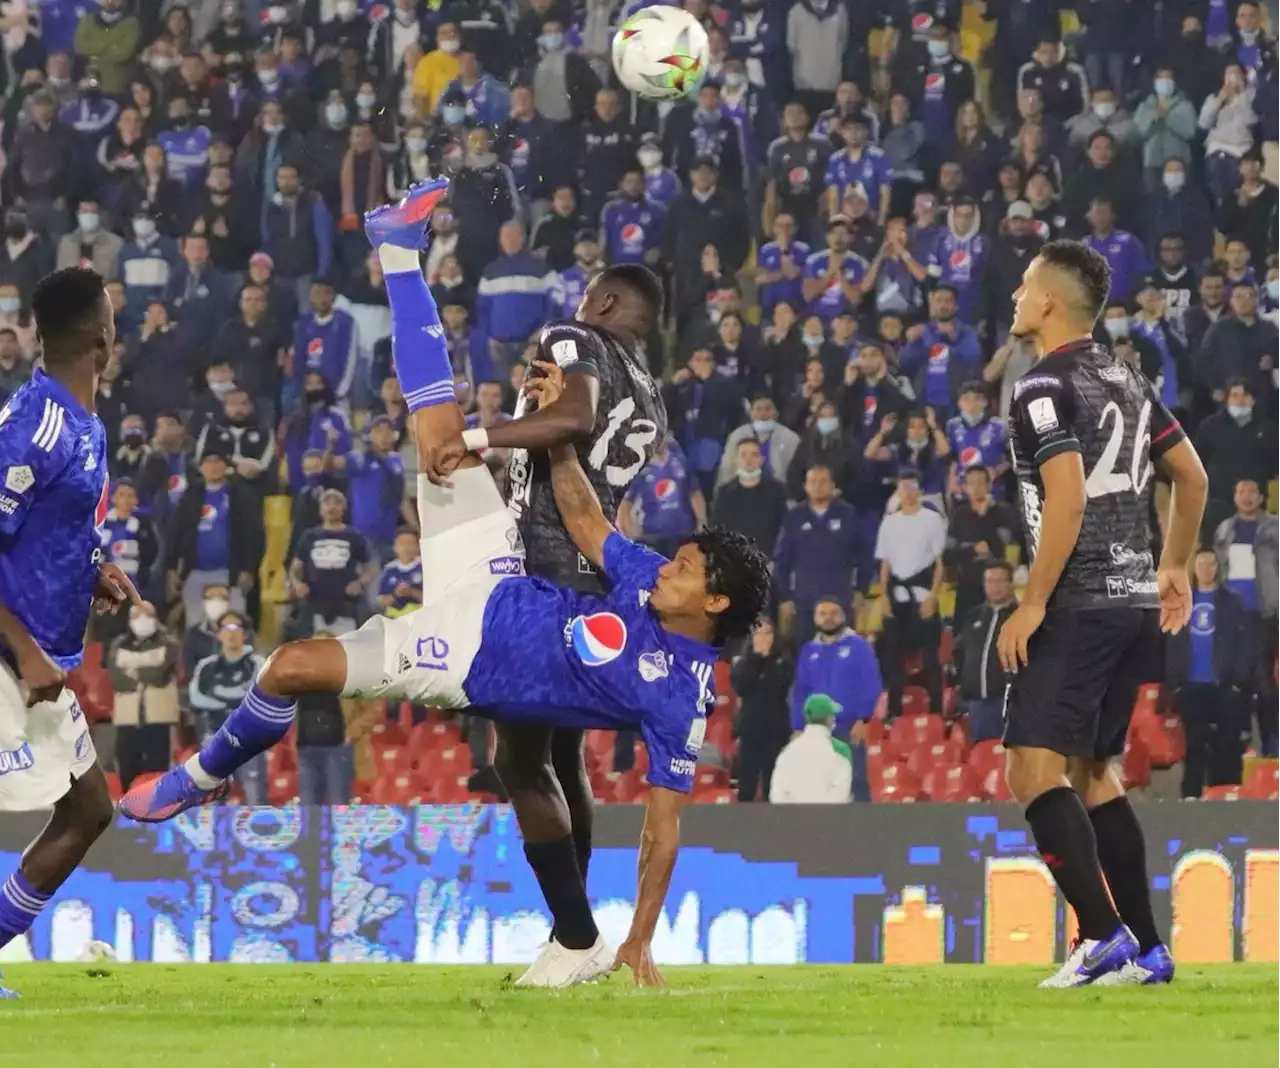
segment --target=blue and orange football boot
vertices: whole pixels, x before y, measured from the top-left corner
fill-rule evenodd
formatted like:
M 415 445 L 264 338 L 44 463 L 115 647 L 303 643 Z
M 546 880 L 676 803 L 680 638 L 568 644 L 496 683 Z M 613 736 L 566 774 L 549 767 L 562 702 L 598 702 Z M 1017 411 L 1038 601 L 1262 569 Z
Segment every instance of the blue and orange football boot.
M 448 195 L 449 179 L 438 178 L 415 184 L 398 202 L 371 210 L 364 215 L 364 229 L 371 244 L 375 249 L 384 243 L 412 250 L 421 250 L 427 247 L 429 223 L 434 209 Z
M 132 786 L 120 801 L 119 811 L 134 821 L 152 823 L 164 822 L 191 808 L 216 803 L 226 798 L 230 789 L 230 780 L 224 780 L 210 789 L 203 789 L 196 784 L 184 765 L 179 765 L 160 776 Z

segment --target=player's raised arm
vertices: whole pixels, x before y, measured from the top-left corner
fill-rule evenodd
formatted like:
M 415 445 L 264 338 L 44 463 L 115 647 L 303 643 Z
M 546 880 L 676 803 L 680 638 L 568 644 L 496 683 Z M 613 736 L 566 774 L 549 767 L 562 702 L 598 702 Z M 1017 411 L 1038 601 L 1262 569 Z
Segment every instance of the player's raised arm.
M 650 946 L 664 903 L 680 846 L 680 815 L 688 796 L 663 787 L 653 787 L 650 793 L 638 856 L 636 904 L 630 929 L 615 958 L 615 971 L 625 963 L 631 970 L 636 985 L 663 985 L 664 981 L 652 958 Z

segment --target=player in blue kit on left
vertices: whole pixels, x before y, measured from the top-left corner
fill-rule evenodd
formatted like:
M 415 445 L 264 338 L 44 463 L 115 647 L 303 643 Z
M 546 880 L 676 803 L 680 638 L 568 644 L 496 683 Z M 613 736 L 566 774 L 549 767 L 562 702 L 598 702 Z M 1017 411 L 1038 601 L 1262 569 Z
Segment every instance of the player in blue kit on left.
M 0 811 L 53 810 L 49 821 L 0 888 L 0 946 L 22 936 L 112 819 L 113 808 L 84 715 L 66 681 L 66 673 L 81 664 L 91 606 L 104 611 L 139 595 L 117 566 L 102 563 L 102 529 L 108 514 L 106 434 L 93 409 L 99 376 L 112 354 L 115 336 L 113 312 L 101 277 L 90 269 L 70 268 L 45 277 L 34 290 L 32 303 L 44 364 L 0 409 Z
M 638 893 L 631 931 L 616 955 L 602 953 L 603 941 L 582 950 L 557 945 L 538 985 L 567 986 L 627 963 L 638 982 L 661 983 L 649 949 L 679 847 L 679 811 L 690 788 L 715 694 L 713 678 L 718 646 L 748 633 L 768 600 L 768 560 L 745 537 L 725 530 L 702 531 L 684 543 L 671 561 L 625 539 L 608 522 L 572 442 L 550 449 L 552 491 L 566 531 L 580 554 L 609 579 L 606 595 L 583 594 L 524 574 L 525 554 L 517 523 L 476 451 L 484 446 L 485 432 L 473 429 L 463 436 L 467 452 L 444 484 L 421 480 L 418 500 L 425 595 L 421 609 L 398 618 L 375 617 L 351 635 L 289 643 L 273 653 L 245 700 L 201 752 L 162 778 L 131 789 L 120 807 L 131 818 L 154 823 L 216 798 L 234 769 L 283 738 L 295 716 L 297 697 L 310 693 L 403 700 L 439 708 L 480 710 L 500 723 L 639 731 L 650 751 L 650 797 L 641 849 Z M 420 457 L 454 440 L 464 426 L 439 319 L 418 265 L 426 220 L 448 184 L 435 181 L 410 192 L 402 202 L 370 214 L 365 227 L 380 252 L 393 311 L 397 374 L 411 409 Z M 503 426 L 504 434 L 541 448 L 536 435 L 555 431 L 564 379 L 589 372 L 567 338 L 526 386 L 538 409 Z M 586 299 L 602 317 L 628 299 L 626 276 L 603 276 L 592 284 Z M 572 893 L 573 886 L 557 885 L 550 896 Z M 561 901 L 548 900 L 554 916 Z

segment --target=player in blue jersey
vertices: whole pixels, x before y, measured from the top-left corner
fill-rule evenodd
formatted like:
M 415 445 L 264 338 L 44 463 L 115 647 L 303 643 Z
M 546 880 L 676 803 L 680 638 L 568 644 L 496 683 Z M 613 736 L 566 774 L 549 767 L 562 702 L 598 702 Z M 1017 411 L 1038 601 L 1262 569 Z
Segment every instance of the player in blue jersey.
M 352 635 L 287 644 L 271 657 L 246 699 L 198 755 L 160 779 L 131 789 L 120 807 L 135 820 L 158 821 L 216 798 L 233 770 L 284 737 L 296 713 L 296 697 L 314 692 L 405 700 L 444 708 L 481 710 L 503 725 L 636 730 L 649 748 L 651 793 L 641 854 L 639 886 L 631 933 L 614 958 L 599 939 L 582 950 L 551 942 L 535 985 L 568 986 L 626 963 L 640 983 L 662 982 L 648 951 L 678 848 L 680 808 L 692 780 L 714 694 L 715 648 L 749 630 L 769 596 L 767 560 L 747 539 L 727 531 L 703 531 L 683 545 L 670 562 L 614 532 L 571 443 L 553 451 L 550 478 L 555 502 L 577 553 L 608 578 L 607 594 L 582 593 L 524 574 L 525 554 L 517 523 L 475 450 L 488 440 L 505 447 L 540 449 L 558 445 L 585 431 L 569 407 L 571 395 L 594 370 L 564 335 L 537 377 L 528 384 L 538 409 L 486 432 L 464 430 L 438 316 L 421 277 L 418 258 L 431 208 L 448 186 L 436 181 L 410 193 L 401 203 L 371 214 L 365 225 L 384 265 L 397 342 L 396 369 L 411 407 L 422 469 L 439 471 L 439 452 L 460 436 L 469 448 L 440 482 L 419 481 L 424 604 L 419 610 L 394 620 L 377 616 Z M 589 288 L 580 318 L 605 328 L 648 300 L 627 274 L 604 273 Z M 564 898 L 584 892 L 578 883 L 543 883 L 558 925 Z
M 24 853 L 18 868 L 0 888 L 0 947 L 24 933 L 112 819 L 113 808 L 84 715 L 66 681 L 66 673 L 80 664 L 91 606 L 104 611 L 139 595 L 117 566 L 102 563 L 102 528 L 108 512 L 106 434 L 93 409 L 99 376 L 111 357 L 115 336 L 113 313 L 102 278 L 90 269 L 72 268 L 51 274 L 36 287 L 32 301 L 44 364 L 0 409 L 0 681 L 0 812 L 53 808 L 49 823 Z

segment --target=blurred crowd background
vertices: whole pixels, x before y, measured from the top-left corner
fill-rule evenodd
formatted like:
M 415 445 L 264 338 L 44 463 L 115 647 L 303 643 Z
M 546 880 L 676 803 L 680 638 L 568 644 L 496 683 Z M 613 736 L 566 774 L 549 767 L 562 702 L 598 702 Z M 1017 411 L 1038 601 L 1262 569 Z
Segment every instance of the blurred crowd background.
M 28 308 L 34 282 L 52 268 L 84 263 L 104 274 L 117 314 L 119 347 L 97 397 L 113 460 L 106 552 L 133 576 L 150 603 L 100 627 L 80 687 L 88 709 L 115 729 L 101 750 L 125 785 L 217 727 L 282 637 L 348 631 L 373 612 L 411 612 L 423 593 L 416 538 L 416 461 L 393 368 L 383 278 L 361 230 L 361 214 L 433 175 L 452 178 L 423 267 L 443 312 L 461 400 L 481 427 L 509 417 L 538 328 L 573 311 L 591 275 L 610 262 L 645 262 L 666 281 L 669 318 L 644 353 L 664 387 L 672 434 L 632 490 L 619 521 L 625 533 L 666 549 L 708 519 L 747 532 L 774 557 L 776 615 L 745 650 L 727 650 L 706 786 L 713 799 L 769 797 L 777 754 L 794 738 L 789 780 L 808 776 L 802 738 L 815 731 L 852 744 L 852 795 L 967 796 L 1000 796 L 967 759 L 972 745 L 996 746 L 1004 682 L 991 656 L 1025 564 L 1003 423 L 1013 383 L 1034 356 L 1009 330 L 1018 279 L 1042 242 L 1063 236 L 1087 241 L 1111 262 L 1114 287 L 1098 336 L 1149 376 L 1186 424 L 1209 469 L 1211 499 L 1197 571 L 1197 618 L 1152 697 L 1148 765 L 1177 764 L 1183 796 L 1242 782 L 1246 749 L 1275 754 L 1277 374 L 1276 6 L 1244 0 L 685 0 L 709 33 L 712 59 L 697 98 L 658 106 L 618 90 L 608 62 L 613 29 L 643 4 L 568 0 L 306 0 L 302 3 L 4 0 L 0 183 L 0 395 L 18 388 L 39 356 Z M 345 705 L 335 699 L 303 704 L 295 753 L 245 771 L 240 788 L 249 800 L 422 796 L 427 763 L 382 743 L 456 734 L 426 711 Z M 602 796 L 629 800 L 637 770 L 634 738 L 592 742 Z M 462 777 L 486 786 L 488 732 L 475 723 Z M 950 753 L 909 766 L 910 747 L 952 744 Z M 889 749 L 893 725 L 921 715 L 924 726 Z

